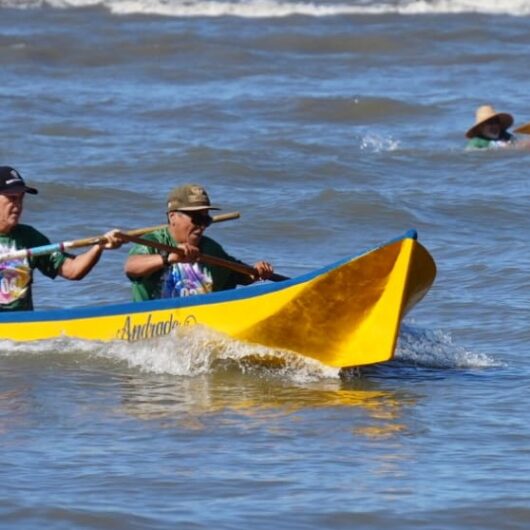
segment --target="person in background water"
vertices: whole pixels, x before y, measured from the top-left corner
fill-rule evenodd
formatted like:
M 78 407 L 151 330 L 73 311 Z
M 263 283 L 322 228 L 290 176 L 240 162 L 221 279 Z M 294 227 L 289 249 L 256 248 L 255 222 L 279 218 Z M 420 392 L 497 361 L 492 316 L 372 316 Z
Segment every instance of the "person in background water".
M 467 145 L 467 149 L 477 149 L 506 147 L 516 144 L 516 137 L 507 131 L 513 124 L 513 117 L 507 113 L 497 113 L 493 106 L 487 105 L 482 105 L 476 111 L 476 115 L 475 124 L 466 132 L 466 136 L 469 140 Z
M 33 271 L 36 267 L 43 274 L 53 279 L 58 275 L 70 280 L 79 280 L 86 276 L 98 261 L 104 248 L 118 248 L 121 244 L 114 231 L 105 234 L 108 243 L 95 245 L 84 253 L 76 256 L 61 252 L 55 252 L 49 255 L 0 262 L 0 311 L 33 310 L 32 291 Z M 39 231 L 28 225 L 18 223 L 22 214 L 24 198 L 26 193 L 34 195 L 38 193 L 37 189 L 27 186 L 18 171 L 9 166 L 0 166 L 0 254 L 50 244 L 49 239 Z
M 172 298 L 232 289 L 239 285 L 247 285 L 258 280 L 271 278 L 274 269 L 268 262 L 260 261 L 254 264 L 255 276 L 251 277 L 222 267 L 206 265 L 197 261 L 200 252 L 236 262 L 239 261 L 227 254 L 220 244 L 208 237 L 204 236 L 204 232 L 211 223 L 210 210 L 220 209 L 211 205 L 208 194 L 202 186 L 194 184 L 187 184 L 171 190 L 167 203 L 167 212 L 168 226 L 145 235 L 145 239 L 179 248 L 181 253 L 169 253 L 147 246 L 137 244 L 133 246 L 125 263 L 125 273 L 132 282 L 133 301 L 142 301 L 163 298 Z

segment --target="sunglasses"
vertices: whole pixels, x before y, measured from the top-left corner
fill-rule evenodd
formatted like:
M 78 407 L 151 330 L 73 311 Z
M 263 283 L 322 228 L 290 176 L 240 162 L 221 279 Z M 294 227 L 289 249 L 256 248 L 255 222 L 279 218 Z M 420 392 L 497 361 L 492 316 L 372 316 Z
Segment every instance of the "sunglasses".
M 184 214 L 191 219 L 192 223 L 197 226 L 201 226 L 208 227 L 212 224 L 213 220 L 211 216 L 207 214 L 203 214 L 198 212 L 180 211 L 178 213 Z

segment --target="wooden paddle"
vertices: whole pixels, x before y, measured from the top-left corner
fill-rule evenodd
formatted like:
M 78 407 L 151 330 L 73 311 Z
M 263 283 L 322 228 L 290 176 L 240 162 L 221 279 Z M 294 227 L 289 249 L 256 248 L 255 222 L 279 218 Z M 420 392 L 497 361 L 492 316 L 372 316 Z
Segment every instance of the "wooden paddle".
M 520 126 L 516 129 L 513 131 L 516 133 L 526 134 L 530 134 L 530 122 Z
M 206 264 L 220 266 L 236 272 L 244 274 L 254 279 L 256 276 L 256 270 L 252 267 L 248 265 L 205 254 L 200 254 L 198 260 Z M 177 247 L 145 239 L 129 232 L 127 233 L 121 233 L 120 236 L 126 241 L 132 242 L 176 254 L 182 255 L 182 251 Z M 288 280 L 291 278 L 279 274 L 273 273 L 269 280 L 276 282 Z
M 89 246 L 103 243 L 107 240 L 104 235 L 87 238 L 40 246 L 27 249 L 21 249 L 7 252 L 0 255 L 0 262 L 11 260 L 20 260 L 26 258 L 35 257 L 50 254 L 57 251 L 61 252 L 67 250 Z M 132 236 L 138 236 L 160 229 L 165 228 L 167 224 L 160 225 L 136 229 L 123 233 Z M 239 212 L 231 212 L 218 215 L 212 217 L 212 222 L 220 222 L 240 218 Z

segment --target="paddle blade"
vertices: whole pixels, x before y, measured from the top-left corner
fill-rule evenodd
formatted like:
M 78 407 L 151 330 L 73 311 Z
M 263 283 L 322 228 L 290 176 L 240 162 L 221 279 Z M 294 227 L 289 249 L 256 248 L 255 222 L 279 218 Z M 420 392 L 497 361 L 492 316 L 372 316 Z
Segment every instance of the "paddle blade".
M 515 133 L 526 134 L 530 134 L 530 122 L 520 126 L 520 127 L 514 130 Z

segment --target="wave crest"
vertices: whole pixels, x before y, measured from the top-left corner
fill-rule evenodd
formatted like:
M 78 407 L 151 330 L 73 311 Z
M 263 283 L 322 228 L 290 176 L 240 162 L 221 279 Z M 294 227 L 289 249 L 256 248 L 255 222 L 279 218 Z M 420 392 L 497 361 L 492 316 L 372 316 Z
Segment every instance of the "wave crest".
M 266 0 L 232 1 L 194 0 L 0 0 L 0 7 L 18 8 L 22 9 L 48 7 L 65 9 L 70 8 L 102 7 L 117 15 L 156 15 L 182 18 L 189 17 L 217 17 L 226 16 L 246 18 L 281 18 L 298 15 L 313 17 L 341 16 L 346 15 L 382 15 L 387 14 L 410 15 L 455 14 L 476 13 L 494 15 L 530 16 L 530 3 L 526 0 L 508 0 L 501 2 L 494 0 L 399 0 L 395 2 L 349 2 L 327 3 Z

